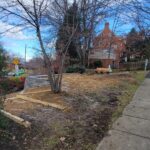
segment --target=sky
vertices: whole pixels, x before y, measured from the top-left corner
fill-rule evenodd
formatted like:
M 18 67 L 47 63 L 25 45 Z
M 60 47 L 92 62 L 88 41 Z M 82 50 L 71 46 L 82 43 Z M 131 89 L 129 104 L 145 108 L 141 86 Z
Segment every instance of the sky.
M 31 48 L 36 47 L 37 47 L 38 44 L 36 38 L 32 32 L 26 31 L 22 31 L 21 28 L 17 27 L 15 28 L 14 29 L 12 25 L 9 25 L 9 23 L 5 23 L 1 21 L 0 22 L 0 33 L 3 33 L 1 34 L 0 35 L 0 41 L 5 49 L 6 49 L 8 53 L 14 56 L 19 57 L 25 58 L 25 46 L 26 44 L 27 54 L 27 60 L 29 60 L 33 57 L 35 53 L 33 49 Z M 11 28 L 13 29 L 10 31 L 8 31 L 7 30 Z M 7 32 L 5 32 L 6 30 Z
M 25 44 L 27 48 L 26 49 L 27 60 L 28 60 L 32 59 L 35 55 L 36 51 L 33 48 L 38 46 L 38 42 L 36 38 L 31 36 L 34 34 L 27 31 L 28 32 L 19 31 L 21 32 L 18 32 L 17 31 L 12 33 L 2 35 L 0 38 L 0 40 L 3 44 L 4 48 L 11 54 L 12 54 L 17 57 L 21 57 L 24 58 L 25 56 Z M 128 33 L 133 26 L 130 24 L 123 24 L 125 25 L 121 27 L 123 28 L 117 28 L 116 33 L 117 31 L 119 35 L 120 34 L 122 30 L 123 33 L 126 29 L 126 33 L 127 31 Z M 108 19 L 101 24 L 98 25 L 98 29 L 100 29 L 96 31 L 99 33 L 104 27 L 105 22 L 108 22 Z M 109 20 L 110 25 L 110 29 L 112 29 L 113 23 L 114 22 Z M 0 29 L 3 29 L 1 25 L 0 23 Z
M 3 46 L 7 51 L 9 53 L 12 55 L 15 55 L 13 56 L 24 58 L 25 56 L 25 44 L 26 46 L 27 53 L 26 54 L 27 56 L 27 60 L 30 60 L 34 55 L 34 49 L 33 51 L 32 47 L 36 47 L 37 43 L 37 41 L 32 39 L 33 40 L 29 39 L 21 39 L 17 38 L 5 37 L 5 36 L 0 39 L 0 40 L 3 44 Z M 13 33 L 16 35 L 17 35 L 17 33 Z
M 114 27 L 114 20 L 112 19 L 107 19 L 105 20 L 98 25 L 96 29 L 97 31 L 97 35 L 103 30 L 106 22 L 109 22 L 109 26 L 110 28 L 116 35 L 121 36 L 125 35 L 130 32 L 130 30 L 134 27 L 136 26 L 132 23 L 122 23 L 121 26 L 119 24 Z
M 27 47 L 27 60 L 29 60 L 35 56 L 36 56 L 35 51 L 35 50 L 31 48 L 36 47 L 38 47 L 38 42 L 36 38 L 36 35 L 32 32 L 28 30 L 26 30 L 22 31 L 20 27 L 15 27 L 14 29 L 14 26 L 9 24 L 8 22 L 4 22 L 0 21 L 0 42 L 4 43 L 3 44 L 3 46 L 9 53 L 14 55 L 20 57 L 24 58 L 25 56 L 25 44 Z M 133 24 L 129 22 L 123 22 L 125 23 L 120 26 L 119 24 L 117 27 L 114 31 L 116 34 L 121 35 L 125 33 L 128 33 L 134 25 L 135 24 Z M 107 19 L 102 22 L 99 23 L 96 29 L 98 33 L 104 28 L 105 21 L 110 23 L 110 29 L 114 30 L 113 29 L 113 25 L 114 21 L 113 19 Z M 12 30 L 8 32 L 6 32 L 10 28 L 12 28 Z M 25 0 L 29 2 L 27 3 L 32 2 L 29 0 Z M 13 20 L 16 21 L 18 20 Z M 127 0 L 129 1 L 131 0 Z

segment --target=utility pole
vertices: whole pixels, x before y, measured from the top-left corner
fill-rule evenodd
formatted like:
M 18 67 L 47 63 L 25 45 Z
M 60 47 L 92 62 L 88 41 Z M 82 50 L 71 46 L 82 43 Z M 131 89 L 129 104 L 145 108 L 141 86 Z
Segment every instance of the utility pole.
M 25 67 L 26 65 L 26 56 L 27 50 L 27 46 L 25 44 Z

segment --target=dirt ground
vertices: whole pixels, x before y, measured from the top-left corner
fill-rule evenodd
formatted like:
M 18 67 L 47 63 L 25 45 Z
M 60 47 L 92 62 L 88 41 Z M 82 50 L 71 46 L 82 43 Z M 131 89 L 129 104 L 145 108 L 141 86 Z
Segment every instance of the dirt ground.
M 121 100 L 127 97 L 131 99 L 134 93 L 140 82 L 143 78 L 137 78 L 137 76 L 142 76 L 144 73 L 133 73 L 129 74 L 108 76 L 92 75 L 69 74 L 65 74 L 63 80 L 63 86 L 61 94 L 54 94 L 50 91 L 42 92 L 39 91 L 45 90 L 49 90 L 51 87 L 45 87 L 33 89 L 24 92 L 25 96 L 47 102 L 54 103 L 64 106 L 69 109 L 66 111 L 61 110 L 51 107 L 45 107 L 41 105 L 33 103 L 28 102 L 21 99 L 10 99 L 5 102 L 4 109 L 9 112 L 15 115 L 19 116 L 32 123 L 31 129 L 25 129 L 22 127 L 14 125 L 12 122 L 9 128 L 10 128 L 11 135 L 9 139 L 11 139 L 7 147 L 4 147 L 4 144 L 0 143 L 4 149 L 3 150 L 12 149 L 13 146 L 15 150 L 94 150 L 96 147 L 98 142 L 104 137 L 112 123 L 113 117 L 118 115 L 117 112 L 121 113 L 122 109 L 118 111 L 118 107 L 123 108 L 130 100 L 122 102 Z M 17 93 L 6 96 L 10 98 L 14 97 Z M 131 90 L 128 89 L 129 85 L 133 89 Z

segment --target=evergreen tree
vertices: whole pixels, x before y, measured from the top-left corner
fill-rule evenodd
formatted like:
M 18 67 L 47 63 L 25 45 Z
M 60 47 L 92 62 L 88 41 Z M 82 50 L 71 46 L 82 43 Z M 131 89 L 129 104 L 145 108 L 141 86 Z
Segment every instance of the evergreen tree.
M 5 52 L 2 46 L 0 44 L 0 76 L 4 75 L 3 74 L 3 72 L 6 66 L 6 61 Z
M 135 43 L 139 40 L 139 36 L 137 30 L 136 32 L 135 28 L 132 28 L 130 32 L 128 33 L 127 37 L 126 46 L 127 50 L 132 51 L 132 53 L 135 49 Z
M 135 43 L 134 47 L 136 50 L 137 51 L 141 52 L 141 57 L 143 57 L 145 59 L 150 59 L 150 38 L 145 38 L 145 39 L 137 41 Z
M 80 40 L 79 36 L 80 30 L 80 23 L 79 25 L 80 19 L 78 13 L 78 7 L 76 3 L 77 2 L 74 2 L 71 7 L 67 10 L 66 14 L 65 14 L 63 23 L 60 27 L 60 30 L 59 28 L 56 44 L 56 50 L 58 53 L 63 51 L 62 50 L 66 45 L 72 33 L 72 32 L 76 27 L 76 26 L 78 27 L 74 36 L 72 39 L 68 49 L 68 53 L 66 54 L 68 54 L 70 58 L 78 58 L 77 48 L 78 49 L 80 45 Z

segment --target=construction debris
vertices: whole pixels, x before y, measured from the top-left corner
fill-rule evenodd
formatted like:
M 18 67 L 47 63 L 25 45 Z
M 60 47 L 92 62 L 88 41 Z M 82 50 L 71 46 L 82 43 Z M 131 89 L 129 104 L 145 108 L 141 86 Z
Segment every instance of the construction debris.
M 59 109 L 63 110 L 67 108 L 66 107 L 53 103 L 51 103 L 39 100 L 35 99 L 22 95 L 17 95 L 16 98 L 22 99 L 26 101 L 30 101 L 29 102 L 41 104 L 45 106 L 49 106 Z
M 31 123 L 27 121 L 26 121 L 23 119 L 17 116 L 13 115 L 10 113 L 3 110 L 0 110 L 0 114 L 1 113 L 5 116 L 17 123 L 21 125 L 22 125 L 27 128 L 31 127 Z
M 24 93 L 25 92 L 21 93 L 21 95 L 34 94 L 39 93 L 50 92 L 52 90 L 48 89 L 46 90 L 36 91 L 32 92 L 28 92 Z

